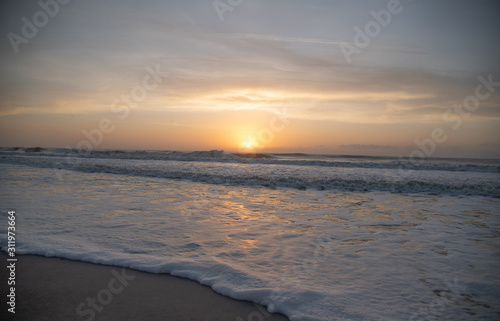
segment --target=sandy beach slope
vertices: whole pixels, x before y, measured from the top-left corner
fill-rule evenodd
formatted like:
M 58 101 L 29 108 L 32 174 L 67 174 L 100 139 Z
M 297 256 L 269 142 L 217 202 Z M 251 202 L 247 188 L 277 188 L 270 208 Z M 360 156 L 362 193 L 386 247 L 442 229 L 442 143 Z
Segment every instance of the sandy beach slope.
M 281 314 L 269 314 L 263 307 L 250 302 L 235 300 L 218 294 L 208 287 L 193 281 L 164 274 L 152 274 L 118 267 L 99 265 L 70 260 L 29 255 L 16 256 L 15 314 L 9 313 L 6 300 L 10 286 L 6 285 L 10 274 L 7 268 L 7 255 L 0 251 L 1 267 L 1 295 L 3 299 L 0 312 L 0 320 L 146 320 L 203 321 L 245 321 L 250 320 L 283 321 L 289 320 Z

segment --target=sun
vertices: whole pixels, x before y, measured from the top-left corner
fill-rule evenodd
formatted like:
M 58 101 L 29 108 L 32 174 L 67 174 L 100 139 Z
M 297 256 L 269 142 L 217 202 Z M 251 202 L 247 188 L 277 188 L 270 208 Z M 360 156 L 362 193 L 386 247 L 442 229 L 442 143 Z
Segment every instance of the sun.
M 246 138 L 241 144 L 242 148 L 250 150 L 256 148 L 256 146 L 255 139 L 251 138 Z

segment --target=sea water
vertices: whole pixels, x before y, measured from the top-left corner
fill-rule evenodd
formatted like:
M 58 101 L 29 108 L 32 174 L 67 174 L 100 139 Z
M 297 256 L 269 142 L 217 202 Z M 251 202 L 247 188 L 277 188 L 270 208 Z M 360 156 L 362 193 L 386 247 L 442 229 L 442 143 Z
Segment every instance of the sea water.
M 500 164 L 499 160 L 430 159 L 411 162 L 403 158 L 275 154 L 256 159 L 242 158 L 225 152 L 97 151 L 84 156 L 67 149 L 17 149 L 5 148 L 0 150 L 1 216 L 4 221 L 0 246 L 6 251 L 7 210 L 16 209 L 16 253 L 54 256 L 96 263 L 128 267 L 153 273 L 167 273 L 192 279 L 209 286 L 223 295 L 264 304 L 270 312 L 280 312 L 294 320 L 494 320 L 500 318 Z M 265 320 L 267 312 L 257 309 L 253 315 L 242 315 L 238 320 Z

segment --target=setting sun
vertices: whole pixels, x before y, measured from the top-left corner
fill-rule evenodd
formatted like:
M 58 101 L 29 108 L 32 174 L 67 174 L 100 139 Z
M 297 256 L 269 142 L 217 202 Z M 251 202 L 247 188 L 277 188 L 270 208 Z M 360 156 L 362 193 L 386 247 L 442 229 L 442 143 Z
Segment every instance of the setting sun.
M 252 137 L 247 137 L 241 144 L 241 146 L 245 149 L 253 149 L 257 147 L 257 145 L 255 139 Z
M 0 231 L 0 251 L 3 304 L 1 315 L 22 319 L 131 319 L 131 315 L 180 320 L 251 320 L 286 321 L 443 319 L 460 321 L 500 319 L 500 223 L 500 41 L 500 0 L 422 1 L 400 0 L 358 1 L 335 0 L 293 1 L 197 0 L 90 1 L 49 0 L 9 1 L 1 2 L 0 79 Z

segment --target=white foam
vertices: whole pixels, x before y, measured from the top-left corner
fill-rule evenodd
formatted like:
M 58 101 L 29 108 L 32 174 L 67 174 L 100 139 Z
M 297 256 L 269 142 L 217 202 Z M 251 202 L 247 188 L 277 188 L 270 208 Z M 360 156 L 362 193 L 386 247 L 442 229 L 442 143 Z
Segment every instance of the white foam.
M 316 162 L 310 163 L 291 164 L 287 161 L 273 160 L 271 164 L 247 159 L 242 160 L 235 156 L 219 151 L 197 152 L 188 153 L 168 152 L 169 158 L 156 159 L 147 152 L 136 152 L 118 153 L 129 155 L 138 153 L 148 155 L 141 159 L 94 157 L 75 157 L 48 155 L 33 152 L 29 156 L 4 154 L 0 154 L 0 162 L 18 164 L 24 164 L 31 166 L 53 168 L 56 173 L 68 170 L 90 173 L 111 173 L 125 175 L 174 179 L 181 179 L 214 184 L 278 187 L 302 189 L 361 191 L 380 191 L 398 193 L 421 193 L 459 195 L 476 195 L 500 197 L 500 172 L 487 172 L 488 169 L 494 170 L 495 166 L 483 164 L 482 170 L 472 166 L 470 171 L 466 172 L 461 160 L 452 166 L 434 167 L 435 163 L 443 163 L 432 160 L 426 165 L 420 165 L 423 169 L 408 171 L 392 165 L 380 168 L 376 162 L 365 163 L 360 167 L 355 167 L 348 162 L 342 166 L 323 166 L 328 161 L 321 161 L 318 167 Z M 456 171 L 459 166 L 462 171 Z
M 167 273 L 193 279 L 233 298 L 250 300 L 267 305 L 270 311 L 282 312 L 293 320 L 407 320 L 413 315 L 426 311 L 439 320 L 469 320 L 472 312 L 477 319 L 494 319 L 498 314 L 499 281 L 497 250 L 499 243 L 498 200 L 475 196 L 464 197 L 392 194 L 384 192 L 353 193 L 349 192 L 298 190 L 215 185 L 175 180 L 96 173 L 67 172 L 61 182 L 50 169 L 5 164 L 0 170 L 3 190 L 2 202 L 17 211 L 17 252 L 62 257 L 91 262 L 129 267 L 154 273 Z M 443 310 L 429 310 L 439 297 L 435 294 L 444 293 L 448 301 L 443 301 Z M 465 288 L 456 296 L 447 287 L 455 280 Z M 3 232 L 0 244 L 5 251 L 6 244 Z M 244 321 L 250 316 L 241 316 Z

